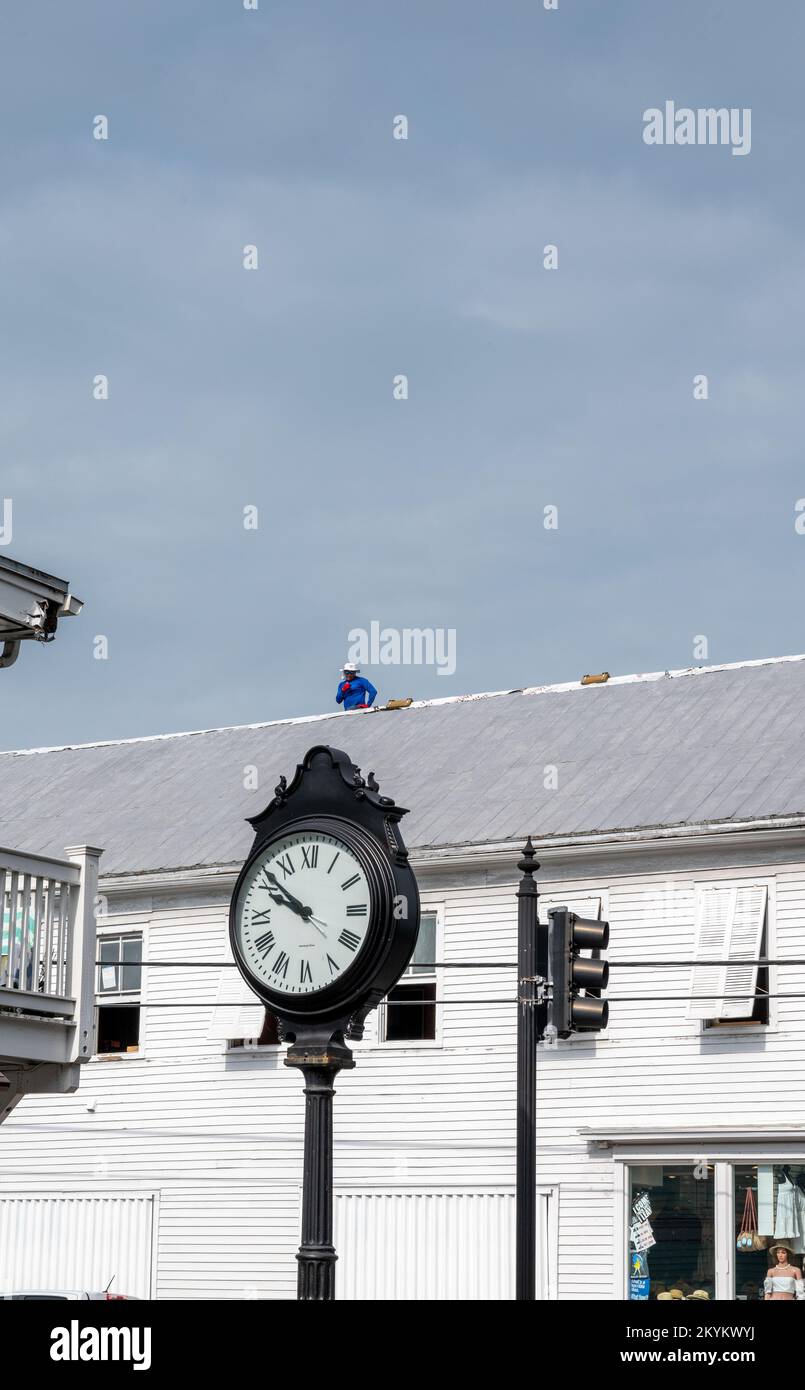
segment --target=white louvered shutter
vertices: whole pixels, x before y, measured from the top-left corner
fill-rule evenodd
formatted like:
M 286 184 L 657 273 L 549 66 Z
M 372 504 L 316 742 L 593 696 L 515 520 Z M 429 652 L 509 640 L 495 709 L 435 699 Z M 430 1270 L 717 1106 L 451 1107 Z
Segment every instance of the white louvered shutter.
M 233 958 L 228 938 L 225 944 L 225 967 L 221 969 L 217 995 L 207 1036 L 209 1040 L 233 1040 L 259 1037 L 263 1029 L 264 1006 L 248 986 L 237 968 L 233 968 Z
M 754 1008 L 758 966 L 755 962 L 759 956 L 766 913 L 767 885 L 750 884 L 730 887 L 725 886 L 703 889 L 698 897 L 696 940 L 694 954 L 697 963 L 691 972 L 691 996 L 687 1016 L 696 1020 L 750 1018 Z M 707 965 L 708 960 L 730 962 L 723 965 Z

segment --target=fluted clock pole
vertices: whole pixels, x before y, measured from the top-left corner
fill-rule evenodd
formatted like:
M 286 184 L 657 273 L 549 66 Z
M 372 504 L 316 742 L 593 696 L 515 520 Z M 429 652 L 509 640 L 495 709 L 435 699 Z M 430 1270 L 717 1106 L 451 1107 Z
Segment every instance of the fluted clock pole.
M 301 1244 L 297 1255 L 298 1267 L 297 1299 L 301 1301 L 330 1301 L 335 1299 L 335 1266 L 337 1257 L 333 1243 L 333 1102 L 335 1077 L 340 1069 L 355 1066 L 348 1048 L 342 1045 L 337 1056 L 323 1051 L 314 1061 L 305 1047 L 289 1048 L 286 1065 L 298 1067 L 302 1071 L 305 1082 L 305 1117 Z

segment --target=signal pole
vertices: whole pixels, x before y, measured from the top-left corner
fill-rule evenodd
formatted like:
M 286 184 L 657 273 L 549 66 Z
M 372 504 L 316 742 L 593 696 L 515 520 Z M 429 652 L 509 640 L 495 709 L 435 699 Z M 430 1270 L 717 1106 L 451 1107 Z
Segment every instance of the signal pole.
M 539 1032 L 538 1005 L 540 994 L 538 987 L 538 892 L 534 874 L 539 868 L 530 836 L 518 865 L 522 875 L 517 895 L 518 903 L 517 1124 L 516 1221 L 516 1301 L 534 1301 L 536 1293 L 536 1057 Z

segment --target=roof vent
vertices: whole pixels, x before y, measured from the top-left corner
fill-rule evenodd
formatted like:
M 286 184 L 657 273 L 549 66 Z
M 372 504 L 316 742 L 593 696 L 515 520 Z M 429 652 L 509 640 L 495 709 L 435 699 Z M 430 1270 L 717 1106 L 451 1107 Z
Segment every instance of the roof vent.
M 587 674 L 582 677 L 580 683 L 582 686 L 606 683 L 610 678 L 610 672 L 604 672 L 596 674 Z

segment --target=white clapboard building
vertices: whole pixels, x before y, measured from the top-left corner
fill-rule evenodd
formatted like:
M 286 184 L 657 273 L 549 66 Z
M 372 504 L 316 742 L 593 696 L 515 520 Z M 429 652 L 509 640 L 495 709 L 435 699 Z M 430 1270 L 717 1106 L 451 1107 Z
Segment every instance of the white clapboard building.
M 0 755 L 0 843 L 53 857 L 75 841 L 102 846 L 97 989 L 97 1056 L 84 1065 L 76 1094 L 26 1096 L 0 1128 L 0 1288 L 105 1287 L 144 1298 L 293 1298 L 300 1214 L 303 1101 L 299 1074 L 285 1068 L 270 1018 L 243 997 L 227 946 L 228 896 L 253 838 L 245 818 L 260 812 L 309 747 L 324 743 L 343 749 L 409 812 L 402 826 L 422 888 L 423 924 L 416 960 L 399 987 L 407 1007 L 388 1004 L 372 1017 L 354 1069 L 338 1079 L 335 1124 L 337 1295 L 345 1299 L 509 1299 L 514 1293 L 516 863 L 528 833 L 539 851 L 541 908 L 564 905 L 611 922 L 610 1023 L 604 1033 L 538 1049 L 538 1279 L 541 1298 L 619 1299 L 671 1290 L 720 1298 L 755 1297 L 768 1259 L 762 1250 L 735 1249 L 746 1209 L 760 1245 L 805 1197 L 805 657 L 430 701 L 397 711 L 376 711 Z

